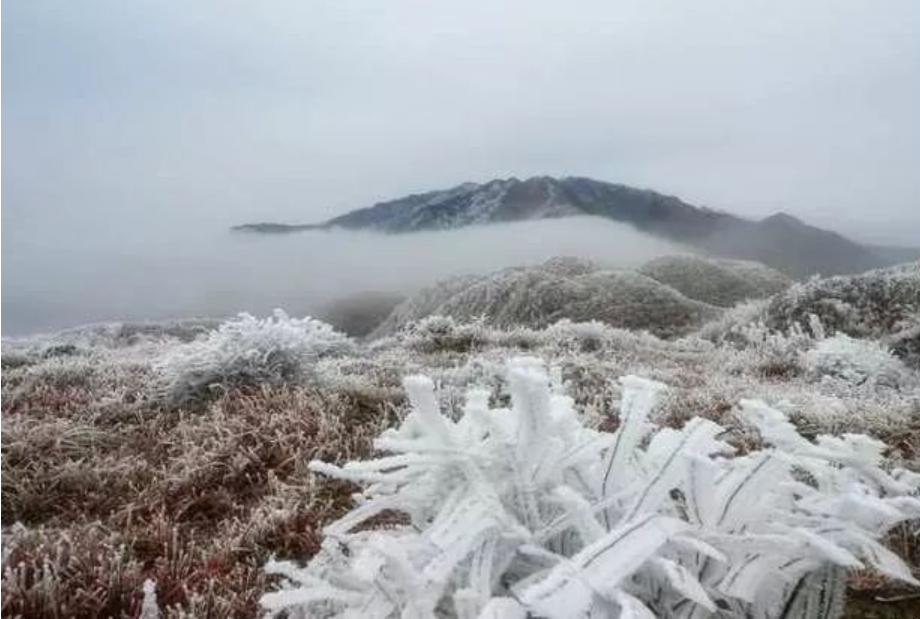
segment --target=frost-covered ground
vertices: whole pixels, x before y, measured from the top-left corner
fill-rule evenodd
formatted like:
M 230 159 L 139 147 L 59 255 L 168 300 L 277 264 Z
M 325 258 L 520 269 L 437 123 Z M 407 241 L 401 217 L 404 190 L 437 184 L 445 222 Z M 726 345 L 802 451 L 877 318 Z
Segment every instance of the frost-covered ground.
M 828 574 L 840 574 L 849 587 L 849 616 L 914 617 L 916 590 L 903 581 L 920 575 L 920 542 L 910 491 L 920 467 L 920 371 L 916 365 L 918 268 L 809 282 L 767 301 L 741 304 L 686 337 L 670 340 L 591 322 L 560 321 L 543 329 L 504 328 L 434 316 L 407 324 L 390 337 L 356 342 L 313 320 L 244 317 L 221 325 L 204 322 L 94 327 L 3 344 L 3 615 L 139 617 L 146 579 L 154 583 L 161 616 L 255 616 L 262 603 L 279 607 L 331 594 L 309 573 L 300 600 L 273 594 L 283 579 L 264 570 L 269 560 L 307 562 L 322 549 L 323 530 L 354 508 L 352 495 L 374 475 L 335 475 L 336 467 L 308 466 L 312 460 L 338 465 L 374 457 L 374 437 L 402 423 L 402 433 L 377 446 L 392 454 L 405 450 L 419 422 L 448 442 L 438 423 L 465 436 L 459 454 L 486 448 L 481 430 L 462 420 L 471 410 L 483 424 L 515 395 L 540 410 L 540 380 L 554 398 L 571 397 L 560 427 L 538 425 L 526 443 L 509 439 L 508 458 L 535 463 L 534 479 L 546 477 L 540 458 L 561 458 L 552 440 L 569 441 L 602 462 L 625 431 L 624 414 L 636 406 L 630 375 L 665 385 L 648 415 L 619 470 L 631 480 L 592 509 L 590 491 L 572 495 L 558 482 L 553 497 L 536 494 L 536 512 L 508 510 L 511 518 L 530 513 L 543 517 L 568 504 L 581 519 L 562 542 L 505 549 L 504 579 L 475 578 L 472 593 L 450 589 L 462 580 L 451 568 L 431 580 L 446 597 L 432 601 L 439 614 L 477 617 L 491 594 L 551 614 L 560 603 L 583 602 L 584 594 L 556 597 L 548 582 L 570 589 L 574 572 L 550 569 L 563 555 L 579 566 L 579 551 L 606 537 L 627 498 L 642 490 L 674 432 L 720 427 L 710 438 L 736 451 L 724 466 L 738 466 L 798 446 L 790 479 L 765 480 L 760 492 L 792 502 L 819 489 L 825 501 L 849 500 L 835 515 L 856 518 L 852 535 L 873 535 L 904 560 L 904 568 L 875 547 L 873 557 L 842 538 L 814 539 L 812 525 L 797 521 L 804 542 L 786 551 L 820 573 L 828 599 L 834 597 Z M 664 541 L 626 567 L 621 586 L 610 588 L 598 616 L 643 616 L 636 600 L 660 613 L 669 595 L 692 599 L 704 617 L 710 602 L 729 616 L 743 616 L 722 604 L 740 604 L 710 571 L 687 580 L 686 544 L 707 544 L 726 556 L 733 546 L 684 528 L 693 518 L 674 511 L 679 491 L 657 496 L 653 516 L 670 518 L 654 534 L 678 525 L 684 545 L 672 552 Z M 440 505 L 432 493 L 370 513 L 355 540 L 339 525 L 339 554 L 359 548 L 382 548 L 426 518 L 451 532 L 424 501 Z M 388 563 L 365 553 L 352 578 L 371 578 Z M 413 412 L 402 379 L 420 374 L 429 377 L 415 397 Z M 789 418 L 800 438 L 794 439 L 774 417 L 749 412 L 768 409 Z M 522 357 L 527 379 L 515 388 L 508 360 Z M 339 580 L 332 604 L 359 602 Z M 396 579 L 390 567 L 385 580 L 406 585 L 391 601 L 410 591 L 410 572 Z M 483 452 L 478 467 L 497 485 L 502 481 Z M 511 601 L 498 601 L 489 616 L 514 616 Z M 428 490 L 448 494 L 457 477 L 445 476 Z M 416 489 L 433 480 L 414 473 L 399 481 Z M 413 548 L 431 542 L 423 531 L 396 547 Z M 861 433 L 885 443 L 822 438 Z M 760 533 L 757 513 L 745 515 L 745 532 Z M 838 454 L 801 455 L 817 445 Z M 456 523 L 475 522 L 475 505 L 472 509 Z M 427 545 L 403 565 L 413 566 Z M 507 578 L 527 581 L 515 589 Z

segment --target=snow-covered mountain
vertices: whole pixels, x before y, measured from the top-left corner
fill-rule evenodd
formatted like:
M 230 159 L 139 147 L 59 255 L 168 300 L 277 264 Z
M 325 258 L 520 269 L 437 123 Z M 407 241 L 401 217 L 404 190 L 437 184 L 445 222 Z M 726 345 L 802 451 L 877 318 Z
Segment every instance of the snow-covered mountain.
M 284 232 L 335 228 L 393 233 L 448 229 L 493 223 L 592 215 L 630 224 L 642 231 L 667 238 L 717 256 L 757 260 L 794 276 L 856 272 L 915 259 L 918 254 L 913 250 L 871 247 L 857 243 L 836 233 L 807 225 L 794 217 L 780 213 L 756 222 L 730 214 L 689 204 L 676 197 L 647 190 L 580 177 L 556 178 L 541 176 L 522 180 L 516 178 L 492 180 L 486 183 L 466 183 L 449 189 L 410 195 L 353 211 L 319 224 L 291 225 L 272 223 L 245 224 L 235 229 L 259 232 Z
M 355 210 L 322 223 L 290 226 L 272 223 L 246 224 L 237 228 L 267 232 L 336 227 L 351 229 L 370 229 L 388 232 L 404 232 L 455 228 L 469 225 L 584 215 L 602 215 L 616 220 L 637 223 L 658 219 L 685 220 L 698 215 L 710 220 L 730 216 L 706 209 L 698 209 L 675 198 L 650 191 L 577 177 L 554 178 L 542 176 L 521 180 L 515 178 L 497 179 L 484 183 L 465 183 L 449 189 L 421 193 L 378 203 L 370 207 Z

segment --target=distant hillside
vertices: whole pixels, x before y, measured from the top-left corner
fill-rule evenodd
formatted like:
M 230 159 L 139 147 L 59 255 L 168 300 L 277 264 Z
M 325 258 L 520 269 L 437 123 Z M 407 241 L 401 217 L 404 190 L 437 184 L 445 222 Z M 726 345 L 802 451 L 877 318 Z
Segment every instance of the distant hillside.
M 544 328 L 562 319 L 578 322 L 598 321 L 619 328 L 647 330 L 661 337 L 684 335 L 707 320 L 717 317 L 721 311 L 715 306 L 686 297 L 675 289 L 639 272 L 628 270 L 605 270 L 584 260 L 563 257 L 552 259 L 540 265 L 508 268 L 481 276 L 465 276 L 448 279 L 418 293 L 400 304 L 374 332 L 373 337 L 393 334 L 410 324 L 431 316 L 445 316 L 464 322 L 480 319 L 491 325 L 507 328 L 517 327 Z
M 592 215 L 630 224 L 640 230 L 691 246 L 714 256 L 759 261 L 794 277 L 803 277 L 816 273 L 829 274 L 852 273 L 915 259 L 920 254 L 917 250 L 863 245 L 833 232 L 808 225 L 792 216 L 781 213 L 756 221 L 686 203 L 678 198 L 646 190 L 579 177 L 554 178 L 544 176 L 521 180 L 514 178 L 493 180 L 484 184 L 466 183 L 450 189 L 416 194 L 350 212 L 321 223 L 297 225 L 258 223 L 236 226 L 237 230 L 265 233 L 280 233 L 335 228 L 396 233 L 448 229 L 492 223 Z
M 689 298 L 720 307 L 731 307 L 741 301 L 769 297 L 786 289 L 793 283 L 790 279 L 775 270 L 755 262 L 707 259 L 697 256 L 682 255 L 678 256 L 664 256 L 651 260 L 640 268 L 638 272 L 672 288 Z

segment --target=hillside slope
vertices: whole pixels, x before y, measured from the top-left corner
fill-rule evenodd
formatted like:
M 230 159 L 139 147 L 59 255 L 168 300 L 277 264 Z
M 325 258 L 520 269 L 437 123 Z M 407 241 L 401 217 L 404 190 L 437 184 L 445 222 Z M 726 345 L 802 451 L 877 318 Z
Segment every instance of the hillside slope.
M 682 255 L 678 256 L 664 256 L 651 260 L 640 268 L 639 272 L 663 284 L 670 286 L 689 298 L 721 307 L 730 307 L 741 301 L 769 297 L 791 286 L 791 280 L 777 271 L 756 262 L 708 259 L 700 256 Z
M 423 291 L 400 304 L 372 335 L 380 336 L 394 333 L 406 325 L 431 316 L 439 315 L 463 321 L 481 319 L 494 326 L 542 328 L 563 319 L 579 322 L 598 321 L 613 326 L 630 329 L 645 329 L 659 336 L 681 335 L 719 314 L 718 307 L 688 298 L 673 288 L 638 272 L 627 270 L 604 270 L 587 262 L 570 258 L 554 258 L 538 266 L 508 268 L 482 276 L 452 278 Z

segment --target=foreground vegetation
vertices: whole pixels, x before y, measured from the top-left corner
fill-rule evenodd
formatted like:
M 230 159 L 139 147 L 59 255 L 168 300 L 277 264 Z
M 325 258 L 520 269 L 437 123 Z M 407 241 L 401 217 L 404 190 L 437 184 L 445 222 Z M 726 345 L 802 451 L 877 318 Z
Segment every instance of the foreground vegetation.
M 433 382 L 437 408 L 451 419 L 463 419 L 470 387 L 480 388 L 485 409 L 506 406 L 513 389 L 508 380 L 507 359 L 524 355 L 539 359 L 556 391 L 571 396 L 575 419 L 604 446 L 623 421 L 631 396 L 617 378 L 633 374 L 668 385 L 647 415 L 656 426 L 685 432 L 703 419 L 724 429 L 717 439 L 743 457 L 777 445 L 744 414 L 743 399 L 756 399 L 787 416 L 808 444 L 821 434 L 863 433 L 884 443 L 877 466 L 898 483 L 907 483 L 920 468 L 920 379 L 912 355 L 910 294 L 886 306 L 884 287 L 870 278 L 866 293 L 851 292 L 850 307 L 871 293 L 875 327 L 868 329 L 865 312 L 846 312 L 842 304 L 819 303 L 820 289 L 852 290 L 846 286 L 814 283 L 768 302 L 740 305 L 686 338 L 671 340 L 594 323 L 559 322 L 543 329 L 494 328 L 484 324 L 431 316 L 407 325 L 393 335 L 367 343 L 354 342 L 312 321 L 243 318 L 215 330 L 212 324 L 185 323 L 142 328 L 121 325 L 80 330 L 22 342 L 3 342 L 3 615 L 33 617 L 140 617 L 146 580 L 154 582 L 161 617 L 254 617 L 284 579 L 264 569 L 270 560 L 304 563 L 323 549 L 323 530 L 354 508 L 355 478 L 310 472 L 311 460 L 339 466 L 380 456 L 373 443 L 383 430 L 406 424 L 410 407 L 402 379 L 422 372 Z M 916 617 L 909 573 L 897 573 L 852 550 L 855 561 L 844 569 L 851 616 Z M 920 543 L 915 519 L 892 524 L 883 541 L 917 577 L 920 573 Z M 382 509 L 355 531 L 401 530 L 412 510 Z

